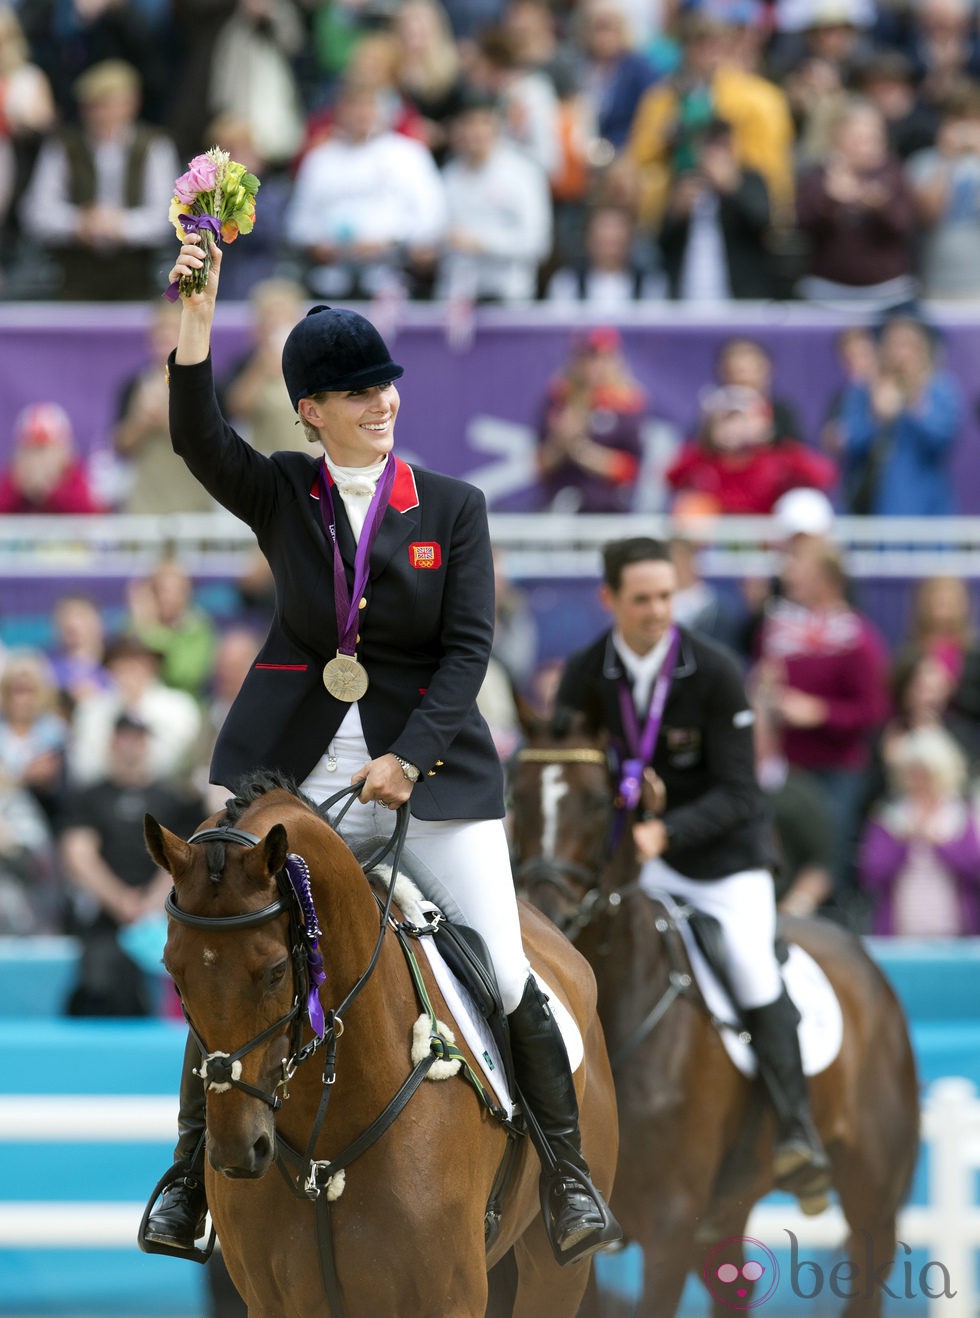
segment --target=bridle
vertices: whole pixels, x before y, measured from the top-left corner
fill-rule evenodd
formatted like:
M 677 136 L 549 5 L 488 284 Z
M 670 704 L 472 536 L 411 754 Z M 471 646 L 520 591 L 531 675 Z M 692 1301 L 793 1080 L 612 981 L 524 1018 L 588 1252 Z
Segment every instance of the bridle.
M 202 916 L 185 911 L 178 905 L 176 887 L 172 888 L 165 901 L 166 914 L 184 925 L 212 932 L 235 932 L 260 926 L 285 913 L 289 916 L 287 939 L 292 961 L 294 994 L 291 1007 L 274 1022 L 231 1053 L 209 1049 L 194 1024 L 182 1000 L 181 1005 L 188 1028 L 202 1054 L 201 1068 L 194 1070 L 204 1083 L 205 1090 L 219 1093 L 234 1088 L 260 1100 L 276 1112 L 289 1095 L 288 1085 L 298 1067 L 329 1040 L 333 1045 L 343 1032 L 343 1015 L 373 973 L 379 957 L 394 890 L 392 883 L 382 914 L 378 940 L 371 961 L 339 1008 L 332 1011 L 306 1044 L 301 1044 L 305 1018 L 313 1025 L 319 1005 L 316 991 L 324 978 L 317 940 L 321 936 L 310 891 L 308 866 L 300 856 L 290 853 L 276 877 L 277 899 L 254 911 L 222 916 Z M 287 1027 L 292 1027 L 288 1055 L 280 1061 L 281 1074 L 271 1094 L 241 1079 L 243 1057 Z M 230 825 L 220 825 L 200 830 L 187 840 L 189 844 L 217 842 L 251 848 L 261 843 L 259 836 Z M 375 866 L 392 850 L 397 867 L 408 825 L 408 809 L 404 806 L 399 808 L 393 834 L 364 865 L 365 870 Z M 341 790 L 314 811 L 336 826 L 364 785 L 358 782 Z M 327 812 L 340 798 L 349 797 L 335 822 L 328 819 Z
M 517 863 L 513 870 L 516 883 L 530 891 L 547 886 L 553 888 L 572 909 L 558 921 L 560 929 L 571 939 L 605 914 L 618 912 L 623 903 L 640 890 L 636 882 L 609 891 L 602 886 L 602 869 L 606 858 L 617 845 L 629 813 L 616 803 L 614 796 L 609 794 L 609 822 L 596 858 L 591 865 L 560 857 L 533 856 Z M 531 763 L 550 765 L 575 764 L 599 764 L 612 776 L 610 760 L 606 751 L 588 747 L 524 748 L 516 751 L 514 764 Z M 577 887 L 586 889 L 580 897 L 577 892 Z

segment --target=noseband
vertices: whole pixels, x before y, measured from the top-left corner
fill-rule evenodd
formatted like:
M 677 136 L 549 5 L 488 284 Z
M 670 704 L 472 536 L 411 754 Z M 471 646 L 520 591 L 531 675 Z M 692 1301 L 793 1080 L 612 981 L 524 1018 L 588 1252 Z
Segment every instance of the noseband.
M 201 916 L 184 911 L 177 904 L 176 888 L 172 888 L 165 901 L 166 914 L 183 924 L 212 932 L 233 932 L 261 926 L 284 912 L 289 915 L 289 943 L 293 965 L 295 992 L 291 1008 L 268 1027 L 232 1053 L 209 1051 L 181 1003 L 189 1030 L 201 1052 L 202 1064 L 195 1072 L 202 1080 L 206 1089 L 218 1093 L 235 1088 L 261 1100 L 276 1112 L 284 1101 L 275 1091 L 268 1093 L 241 1079 L 241 1058 L 288 1026 L 292 1026 L 290 1055 L 281 1061 L 282 1075 L 275 1088 L 282 1088 L 288 1098 L 288 1082 L 308 1051 L 300 1048 L 303 1003 L 310 1003 L 323 976 L 316 940 L 319 933 L 311 903 L 308 912 L 298 894 L 296 883 L 285 868 L 275 876 L 279 894 L 276 900 L 255 911 L 226 916 Z M 219 826 L 201 830 L 188 839 L 189 843 L 218 842 L 252 848 L 262 840 L 258 836 L 231 826 Z M 305 870 L 305 864 L 300 857 L 290 856 L 287 861 Z M 312 927 L 307 923 L 312 914 Z

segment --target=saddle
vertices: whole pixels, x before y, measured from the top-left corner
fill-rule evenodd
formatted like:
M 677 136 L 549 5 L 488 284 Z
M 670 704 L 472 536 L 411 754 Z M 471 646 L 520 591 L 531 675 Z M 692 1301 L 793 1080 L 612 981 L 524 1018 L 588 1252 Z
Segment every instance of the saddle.
M 511 1054 L 509 1026 L 489 952 L 481 935 L 467 924 L 451 893 L 424 863 L 407 848 L 403 848 L 399 873 L 412 882 L 426 900 L 438 908 L 444 917 L 418 934 L 433 937 L 445 962 L 473 1000 L 495 1042 L 504 1065 L 508 1089 L 514 1093 L 514 1075 Z M 378 837 L 357 844 L 353 849 L 358 862 L 363 864 L 386 839 Z M 378 871 L 371 871 L 368 876 L 387 883 L 387 879 Z

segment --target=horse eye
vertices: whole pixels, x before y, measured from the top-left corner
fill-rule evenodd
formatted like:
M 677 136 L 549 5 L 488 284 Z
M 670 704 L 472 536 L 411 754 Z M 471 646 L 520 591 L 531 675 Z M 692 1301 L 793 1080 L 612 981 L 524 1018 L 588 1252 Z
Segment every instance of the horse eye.
M 288 968 L 288 961 L 285 959 L 268 970 L 266 974 L 267 983 L 270 988 L 274 988 L 281 984 Z

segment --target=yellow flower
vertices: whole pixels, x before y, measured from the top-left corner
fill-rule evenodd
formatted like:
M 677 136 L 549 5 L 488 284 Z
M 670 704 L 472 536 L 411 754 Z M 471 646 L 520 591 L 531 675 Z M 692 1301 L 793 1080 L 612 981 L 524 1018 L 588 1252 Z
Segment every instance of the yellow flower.
M 191 206 L 181 202 L 176 194 L 172 199 L 168 215 L 169 220 L 173 226 L 178 239 L 183 240 L 185 236 L 183 228 L 179 221 L 179 216 L 191 213 Z

